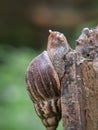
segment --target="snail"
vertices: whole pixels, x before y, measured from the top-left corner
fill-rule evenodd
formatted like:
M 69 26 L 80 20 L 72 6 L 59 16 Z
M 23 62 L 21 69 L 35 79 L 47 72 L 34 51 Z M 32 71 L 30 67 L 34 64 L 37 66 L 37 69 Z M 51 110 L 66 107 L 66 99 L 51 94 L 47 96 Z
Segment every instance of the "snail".
M 62 77 L 64 74 L 64 57 L 65 53 L 67 53 L 69 49 L 69 44 L 68 46 L 67 41 L 64 35 L 61 33 L 53 31 L 50 31 L 50 36 L 49 34 L 48 40 L 47 51 L 42 52 L 41 54 L 34 59 L 32 60 L 27 69 L 26 74 L 26 79 L 27 89 L 31 98 L 32 102 L 33 101 L 35 109 L 37 114 L 41 119 L 46 128 L 46 130 L 56 130 L 56 129 L 61 118 L 61 88 L 60 81 Z

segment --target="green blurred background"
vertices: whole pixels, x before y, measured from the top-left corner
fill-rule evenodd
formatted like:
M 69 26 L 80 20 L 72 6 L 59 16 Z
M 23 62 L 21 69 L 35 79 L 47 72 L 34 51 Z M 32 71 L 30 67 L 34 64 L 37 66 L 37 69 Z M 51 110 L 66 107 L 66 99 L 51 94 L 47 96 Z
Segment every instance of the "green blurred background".
M 50 29 L 59 31 L 65 34 L 71 46 L 74 48 L 75 44 L 75 40 L 77 39 L 80 34 L 83 27 L 87 27 L 91 28 L 96 26 L 98 23 L 98 0 L 61 0 L 63 1 L 57 0 L 36 0 L 35 2 L 32 0 L 4 0 L 0 2 L 0 130 L 45 130 L 45 129 L 40 120 L 37 116 L 34 110 L 33 105 L 30 99 L 26 90 L 25 77 L 25 72 L 28 65 L 31 60 L 37 55 L 46 49 L 47 43 L 47 39 L 49 34 L 48 30 Z M 61 121 L 58 130 L 62 130 L 62 123 Z

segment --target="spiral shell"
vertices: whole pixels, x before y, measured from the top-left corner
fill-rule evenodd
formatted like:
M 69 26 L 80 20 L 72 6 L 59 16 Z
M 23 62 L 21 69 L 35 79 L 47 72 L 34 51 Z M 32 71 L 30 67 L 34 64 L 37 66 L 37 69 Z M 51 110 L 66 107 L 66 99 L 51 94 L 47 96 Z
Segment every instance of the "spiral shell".
M 33 101 L 35 109 L 38 115 L 41 119 L 44 125 L 46 126 L 47 130 L 56 130 L 56 128 L 58 125 L 58 123 L 61 118 L 61 108 L 60 93 L 61 87 L 60 89 L 60 84 L 58 76 L 48 56 L 48 53 L 45 51 L 42 53 L 33 60 L 28 67 L 27 71 L 26 72 L 26 79 L 27 89 L 31 98 L 32 102 Z

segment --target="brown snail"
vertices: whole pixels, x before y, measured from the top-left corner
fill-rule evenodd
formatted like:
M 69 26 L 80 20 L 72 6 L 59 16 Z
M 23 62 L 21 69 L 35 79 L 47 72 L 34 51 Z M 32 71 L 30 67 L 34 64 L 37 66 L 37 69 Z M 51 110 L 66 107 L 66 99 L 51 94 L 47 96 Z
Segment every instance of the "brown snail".
M 61 98 L 60 100 L 61 91 L 60 80 L 64 73 L 64 60 L 63 62 L 64 55 L 69 49 L 66 38 L 65 39 L 64 35 L 58 32 L 54 32 L 50 31 L 50 35 L 48 39 L 48 42 L 47 51 L 45 51 L 35 58 L 30 64 L 26 72 L 26 82 L 28 91 L 32 101 L 33 101 L 35 109 L 38 115 L 41 119 L 47 130 L 56 130 L 58 123 L 61 118 Z

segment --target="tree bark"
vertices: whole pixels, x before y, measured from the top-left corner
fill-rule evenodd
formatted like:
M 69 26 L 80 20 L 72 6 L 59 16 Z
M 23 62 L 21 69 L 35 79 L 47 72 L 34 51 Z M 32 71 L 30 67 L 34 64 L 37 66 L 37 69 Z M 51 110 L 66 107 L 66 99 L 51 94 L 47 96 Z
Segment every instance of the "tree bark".
M 65 60 L 65 74 L 62 80 L 61 84 L 62 88 L 61 92 L 62 94 L 61 98 L 62 114 L 63 126 L 64 130 L 85 130 L 85 110 L 83 110 L 84 108 L 85 100 L 83 100 L 84 94 L 83 85 L 83 81 L 81 79 L 81 70 L 80 65 L 81 64 L 77 65 L 77 53 L 73 52 L 70 52 L 70 53 L 66 55 Z M 85 64 L 87 63 L 82 62 Z
M 68 53 L 66 54 L 64 59 L 65 63 L 65 72 L 61 82 L 61 105 L 62 113 L 63 129 L 66 130 L 98 130 L 98 51 L 93 50 L 93 54 L 91 50 L 90 49 L 89 54 L 87 50 L 89 50 L 92 46 L 88 45 L 88 41 L 87 44 L 87 46 L 83 45 L 85 43 L 82 36 L 82 41 L 83 41 L 82 46 L 79 47 L 80 52 L 76 50 L 72 51 L 72 50 Z M 85 56 L 89 56 L 89 58 L 84 56 L 84 48 L 86 48 L 85 54 L 87 55 Z M 93 49 L 98 48 L 97 47 L 93 45 L 93 48 Z M 94 34 L 89 37 L 91 37 L 92 36 L 94 41 Z M 84 36 L 84 35 L 85 34 L 81 35 Z M 83 50 L 83 55 L 82 53 Z
M 73 51 L 66 56 L 66 58 L 65 62 L 67 63 L 67 67 L 65 66 L 66 71 L 61 83 L 62 87 L 61 105 L 62 107 L 62 117 L 64 130 L 98 130 L 98 74 L 95 70 L 93 66 L 94 63 L 90 63 L 82 59 L 82 62 L 78 64 L 77 63 L 77 56 Z M 81 61 L 81 56 L 80 59 Z

